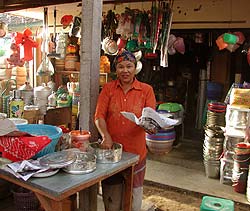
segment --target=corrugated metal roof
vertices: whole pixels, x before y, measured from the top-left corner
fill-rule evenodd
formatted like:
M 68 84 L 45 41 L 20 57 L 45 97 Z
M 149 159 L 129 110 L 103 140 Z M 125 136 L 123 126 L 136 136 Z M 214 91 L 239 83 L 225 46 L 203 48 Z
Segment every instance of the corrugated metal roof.
M 34 26 L 42 26 L 43 24 L 43 20 L 27 17 L 20 16 L 7 13 L 4 13 L 0 14 L 0 23 L 2 22 L 6 24 L 9 32 L 16 31 L 15 29 L 18 27 L 18 28 L 22 28 Z

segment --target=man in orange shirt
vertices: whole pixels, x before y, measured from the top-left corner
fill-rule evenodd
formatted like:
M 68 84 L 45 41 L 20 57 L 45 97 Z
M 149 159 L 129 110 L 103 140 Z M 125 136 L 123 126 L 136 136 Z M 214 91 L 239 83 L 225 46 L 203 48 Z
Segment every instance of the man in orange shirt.
M 135 78 L 136 64 L 136 58 L 131 52 L 124 50 L 119 52 L 114 61 L 117 75 L 117 80 L 112 81 L 104 85 L 98 99 L 95 116 L 95 124 L 102 138 L 102 146 L 105 148 L 111 148 L 114 141 L 115 142 L 122 144 L 124 151 L 140 155 L 139 163 L 135 167 L 133 187 L 133 192 L 132 211 L 140 211 L 143 193 L 143 184 L 145 173 L 147 148 L 146 150 L 145 130 L 126 118 L 120 113 L 121 111 L 132 112 L 139 118 L 142 114 L 143 107 L 150 107 L 155 109 L 156 103 L 154 92 L 150 85 L 140 82 Z M 112 205 L 105 204 L 105 210 L 112 211 L 121 210 L 118 208 L 110 208 Z M 112 178 L 108 181 L 112 183 Z M 146 131 L 151 133 L 154 131 Z

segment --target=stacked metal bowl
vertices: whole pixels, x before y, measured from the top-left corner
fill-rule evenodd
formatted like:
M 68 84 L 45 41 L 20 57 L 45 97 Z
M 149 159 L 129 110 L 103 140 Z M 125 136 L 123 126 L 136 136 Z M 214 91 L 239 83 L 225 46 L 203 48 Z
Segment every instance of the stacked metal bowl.
M 220 127 L 214 126 L 206 126 L 205 129 L 205 137 L 203 147 L 203 158 L 206 176 L 210 178 L 219 178 L 220 166 L 220 158 L 223 152 L 223 148 L 224 138 L 223 131 Z
M 225 124 L 225 119 L 226 105 L 224 103 L 218 102 L 210 102 L 212 103 L 208 103 L 207 120 L 207 125 L 210 125 L 223 126 L 224 128 Z

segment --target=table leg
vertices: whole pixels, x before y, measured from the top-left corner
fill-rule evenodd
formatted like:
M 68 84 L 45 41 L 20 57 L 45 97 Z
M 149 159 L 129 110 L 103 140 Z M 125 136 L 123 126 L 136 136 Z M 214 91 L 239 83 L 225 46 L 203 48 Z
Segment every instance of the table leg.
M 132 200 L 133 178 L 134 166 L 132 166 L 123 171 L 124 179 L 125 177 L 125 182 L 123 204 L 124 211 L 131 211 L 132 204 Z
M 90 187 L 83 190 L 79 192 L 79 211 L 97 211 L 97 198 L 98 188 L 98 184 L 94 184 L 96 185 L 90 186 Z
M 76 210 L 76 207 L 74 202 L 75 200 L 73 199 L 77 196 L 74 195 L 68 198 L 64 199 L 60 201 L 56 201 L 49 198 L 38 193 L 35 193 L 37 197 L 41 204 L 41 205 L 45 210 L 46 211 L 72 211 Z

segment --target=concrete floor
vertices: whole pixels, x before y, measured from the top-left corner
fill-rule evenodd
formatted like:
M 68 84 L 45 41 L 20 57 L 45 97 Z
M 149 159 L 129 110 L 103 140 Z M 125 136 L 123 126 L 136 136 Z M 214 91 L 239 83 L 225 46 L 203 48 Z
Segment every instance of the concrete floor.
M 148 154 L 147 167 L 145 180 L 152 181 L 158 183 L 177 188 L 200 193 L 204 195 L 209 195 L 217 197 L 221 197 L 245 204 L 250 204 L 247 200 L 245 194 L 241 194 L 234 191 L 232 186 L 227 184 L 222 184 L 219 179 L 213 179 L 206 177 L 203 163 L 202 150 L 203 140 L 196 140 L 194 141 L 185 139 L 180 142 L 179 146 L 175 148 L 167 154 L 163 155 L 155 155 L 151 153 Z

